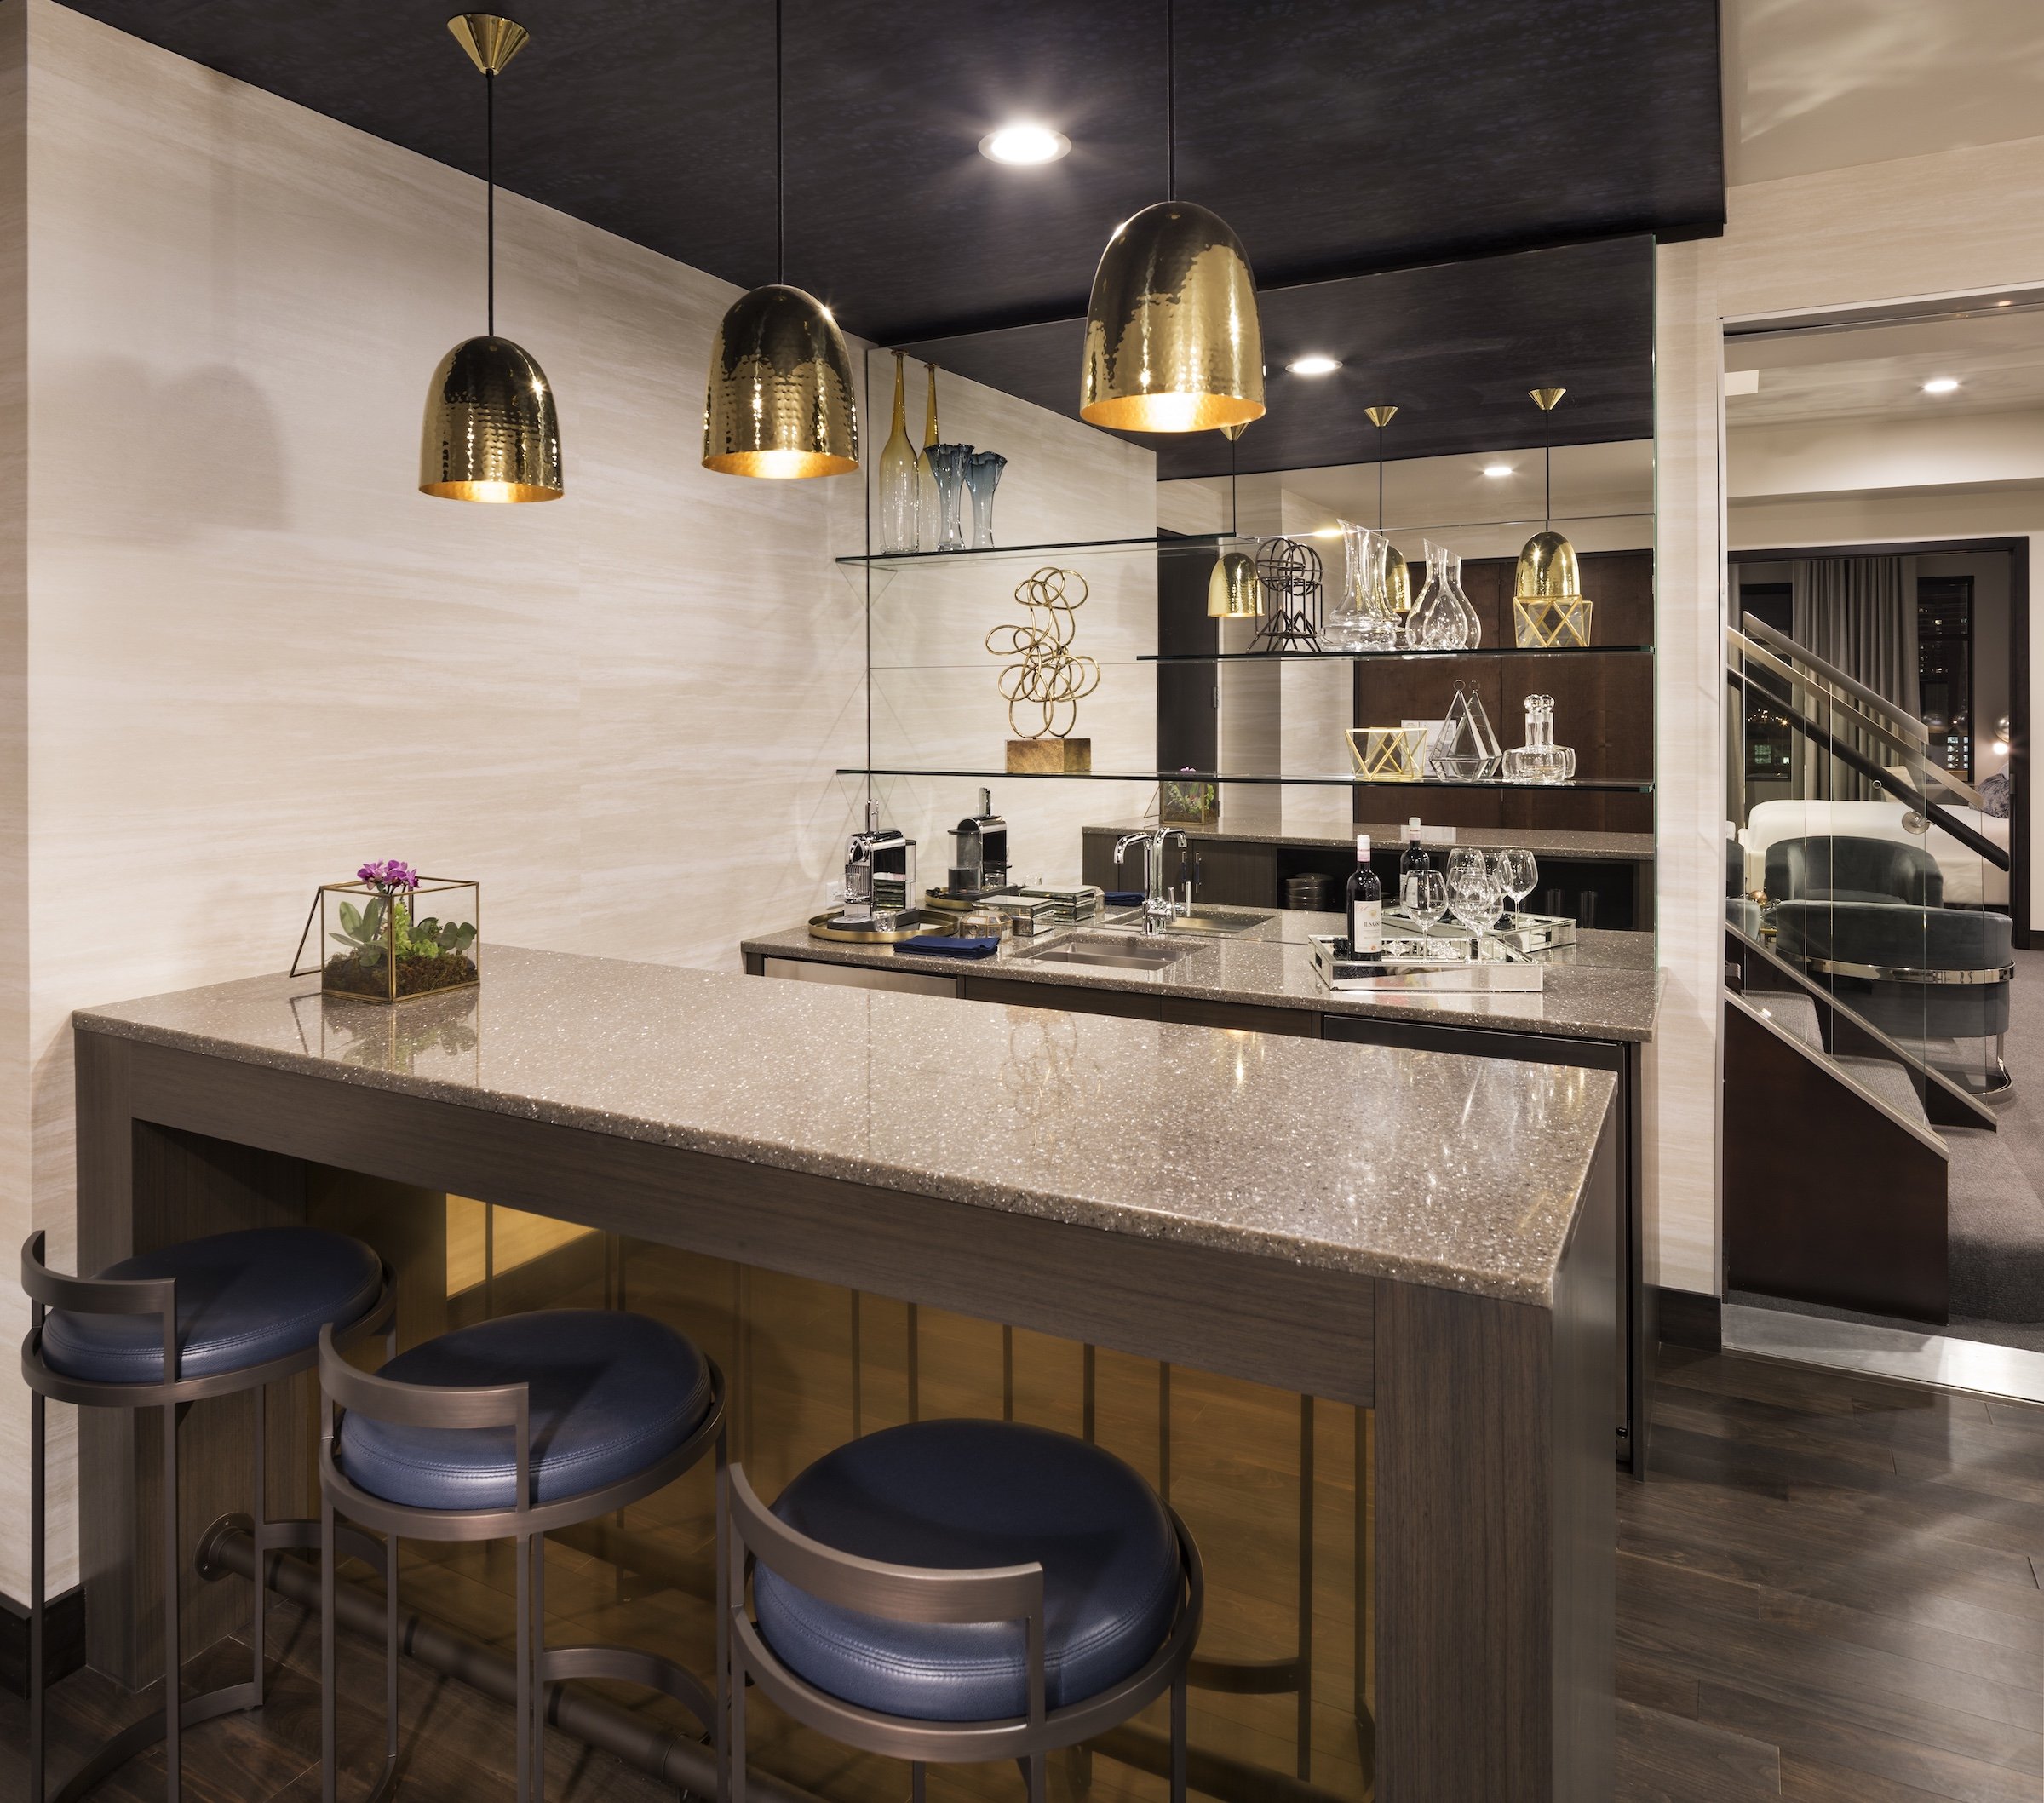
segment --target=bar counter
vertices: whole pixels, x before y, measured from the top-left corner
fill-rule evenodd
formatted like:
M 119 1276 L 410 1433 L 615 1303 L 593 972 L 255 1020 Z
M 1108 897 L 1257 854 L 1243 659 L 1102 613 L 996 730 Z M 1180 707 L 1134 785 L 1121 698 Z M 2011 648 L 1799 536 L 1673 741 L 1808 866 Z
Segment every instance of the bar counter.
M 321 999 L 314 980 L 261 978 L 78 1013 L 80 1262 L 89 1268 L 188 1234 L 303 1216 L 309 1171 L 323 1167 L 445 1192 L 1342 1403 L 1372 1414 L 1376 1794 L 1389 1803 L 1479 1797 L 1573 1800 L 1611 1792 L 1613 1537 L 1609 1413 L 1619 1347 L 1614 1236 L 1620 1132 L 1612 1076 L 1588 1069 L 990 1006 L 492 947 L 480 988 L 389 1007 Z M 149 1567 L 146 1498 L 155 1466 L 124 1427 L 95 1425 L 84 1444 L 84 1552 L 95 1663 L 141 1679 L 154 1657 L 146 1600 L 93 1573 Z M 235 1422 L 195 1410 L 187 1469 L 244 1469 Z

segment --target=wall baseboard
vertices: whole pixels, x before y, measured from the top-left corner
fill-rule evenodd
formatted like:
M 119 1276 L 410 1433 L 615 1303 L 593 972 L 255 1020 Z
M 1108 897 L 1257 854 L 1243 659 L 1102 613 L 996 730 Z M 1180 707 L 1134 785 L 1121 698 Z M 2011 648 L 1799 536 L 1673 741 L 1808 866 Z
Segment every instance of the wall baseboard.
M 46 1601 L 44 1630 L 45 1681 L 52 1685 L 83 1666 L 85 1659 L 85 1594 L 81 1586 L 75 1586 Z M 0 1691 L 26 1697 L 28 1686 L 30 1611 L 27 1605 L 0 1593 Z
M 1655 1286 L 1654 1299 L 1658 1318 L 1658 1337 L 1660 1343 L 1711 1352 L 1722 1350 L 1721 1300 L 1714 1295 Z

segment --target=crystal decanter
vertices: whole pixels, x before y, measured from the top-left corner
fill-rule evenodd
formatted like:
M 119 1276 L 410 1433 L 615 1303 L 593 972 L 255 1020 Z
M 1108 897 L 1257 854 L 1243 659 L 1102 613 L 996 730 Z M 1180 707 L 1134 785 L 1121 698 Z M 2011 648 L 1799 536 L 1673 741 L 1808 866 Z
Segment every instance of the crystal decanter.
M 1432 650 L 1473 650 L 1479 645 L 1480 621 L 1459 583 L 1461 557 L 1444 546 L 1427 540 L 1425 544 L 1428 573 L 1421 594 L 1413 606 L 1410 620 L 1410 640 L 1415 647 Z
M 1550 695 L 1529 694 L 1524 703 L 1526 743 L 1504 753 L 1504 777 L 1514 783 L 1553 784 L 1572 781 L 1576 772 L 1576 754 L 1573 749 L 1556 745 L 1553 741 L 1554 700 Z

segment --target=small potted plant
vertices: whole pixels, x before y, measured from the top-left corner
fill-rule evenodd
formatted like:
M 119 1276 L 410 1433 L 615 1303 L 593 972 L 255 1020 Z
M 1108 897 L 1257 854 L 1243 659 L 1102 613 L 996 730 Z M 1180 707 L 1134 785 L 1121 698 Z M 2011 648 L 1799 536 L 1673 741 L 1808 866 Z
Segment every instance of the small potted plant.
M 353 881 L 321 886 L 290 973 L 301 976 L 308 943 L 317 931 L 323 994 L 387 1002 L 473 986 L 479 981 L 479 893 L 475 882 L 423 877 L 401 860 L 390 859 L 362 864 Z

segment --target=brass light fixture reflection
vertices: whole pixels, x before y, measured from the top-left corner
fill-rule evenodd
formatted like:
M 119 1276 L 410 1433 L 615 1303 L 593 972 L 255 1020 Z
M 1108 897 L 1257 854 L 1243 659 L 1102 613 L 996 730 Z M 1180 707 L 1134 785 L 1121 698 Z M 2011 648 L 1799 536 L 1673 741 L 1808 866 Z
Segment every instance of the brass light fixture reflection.
M 1539 388 L 1528 392 L 1543 416 L 1544 499 L 1542 531 L 1528 540 L 1519 558 L 1515 578 L 1516 600 L 1572 602 L 1580 600 L 1582 594 L 1576 552 L 1566 537 L 1552 531 L 1552 412 L 1566 391 L 1560 388 Z
M 1245 425 L 1264 415 L 1263 357 L 1254 278 L 1243 248 L 1233 231 L 1212 211 L 1175 198 L 1174 16 L 1166 0 L 1167 198 L 1142 210 L 1117 229 L 1105 248 L 1094 278 L 1088 315 L 1082 381 L 1081 417 L 1094 425 L 1122 430 L 1178 433 Z
M 1384 577 L 1387 603 L 1396 617 L 1399 641 L 1404 642 L 1413 602 L 1410 573 L 1406 559 L 1386 537 L 1385 545 Z M 1364 408 L 1364 415 L 1377 431 L 1377 527 L 1381 533 L 1386 531 L 1384 431 L 1399 410 L 1396 405 L 1381 404 Z
M 530 37 L 524 27 L 504 17 L 468 13 L 449 19 L 447 26 L 485 79 L 486 138 L 486 335 L 462 341 L 441 359 L 430 384 L 422 434 L 420 490 L 436 497 L 483 502 L 524 502 L 557 500 L 565 492 L 558 424 L 552 388 L 537 362 L 519 345 L 494 333 L 494 81 Z
M 1210 618 L 1260 618 L 1266 612 L 1264 594 L 1254 555 L 1239 548 L 1221 550 L 1209 577 L 1207 612 Z M 1237 499 L 1237 445 L 1246 427 L 1246 423 L 1219 428 L 1231 445 L 1231 538 L 1238 534 L 1238 511 Z
M 744 295 L 729 308 L 720 324 L 711 353 L 705 410 L 703 466 L 718 473 L 770 479 L 799 479 L 847 474 L 858 468 L 857 405 L 851 362 L 841 333 L 828 308 L 804 290 L 784 284 L 784 215 L 782 13 L 778 0 L 775 8 L 775 113 L 776 280 Z

